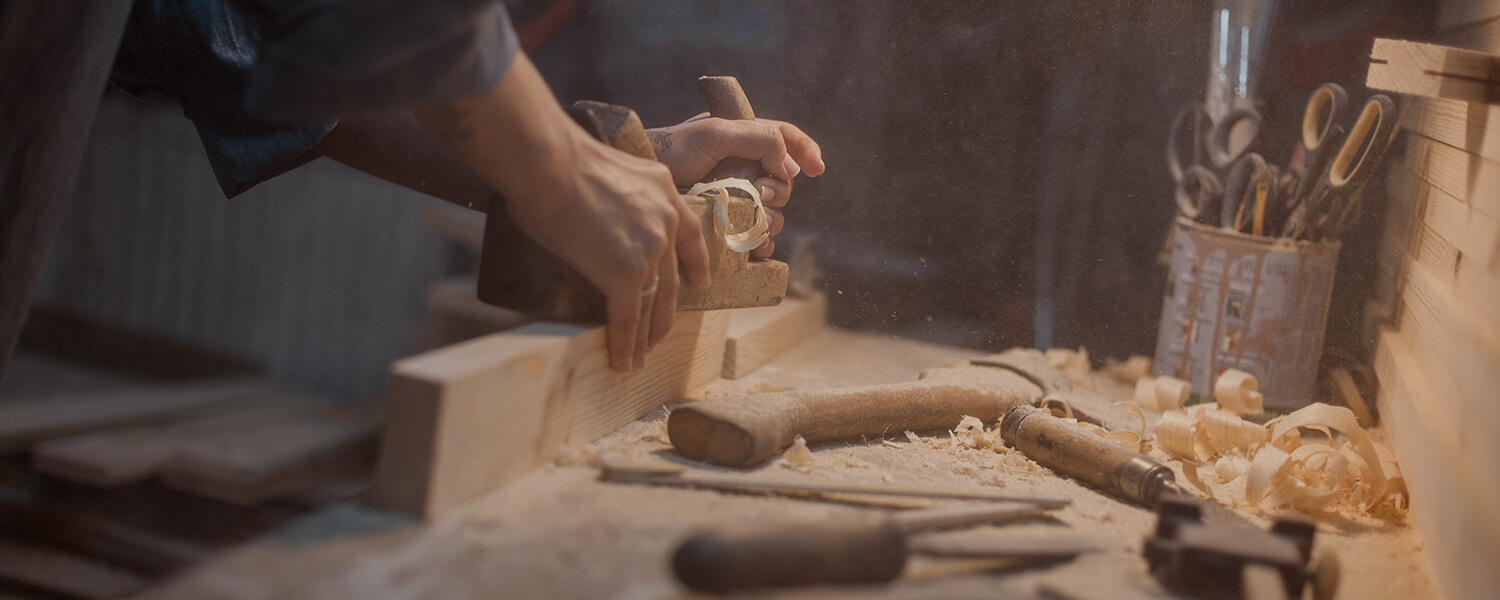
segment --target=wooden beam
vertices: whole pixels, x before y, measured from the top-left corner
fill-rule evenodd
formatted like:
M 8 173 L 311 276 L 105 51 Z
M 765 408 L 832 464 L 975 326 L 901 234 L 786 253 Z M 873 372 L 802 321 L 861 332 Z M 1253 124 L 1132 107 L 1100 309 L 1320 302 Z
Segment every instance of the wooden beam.
M 1378 396 L 1379 411 L 1410 494 L 1412 518 L 1424 538 L 1428 565 L 1448 598 L 1486 598 L 1500 587 L 1500 571 L 1492 567 L 1500 562 L 1500 491 L 1484 488 L 1475 477 L 1479 471 L 1492 470 L 1496 457 L 1470 456 L 1453 447 L 1450 437 L 1431 425 L 1431 418 L 1443 415 L 1441 406 L 1434 405 L 1426 374 L 1416 366 L 1404 341 L 1395 332 L 1385 331 L 1378 346 L 1375 367 L 1381 384 Z
M 1490 160 L 1500 160 L 1500 106 L 1433 98 L 1415 98 L 1403 124 L 1404 128 L 1418 133 L 1425 137 Z
M 1449 30 L 1443 33 L 1439 41 L 1446 45 L 1491 53 L 1500 53 L 1500 18 L 1467 25 Z
M 170 464 L 182 448 L 221 438 L 231 438 L 239 431 L 257 429 L 268 421 L 274 423 L 286 413 L 307 412 L 315 403 L 310 400 L 277 395 L 256 400 L 253 404 L 233 413 L 186 420 L 172 423 L 108 430 L 49 440 L 33 446 L 31 465 L 35 470 L 64 479 L 98 487 L 111 487 L 143 480 L 155 475 Z
M 1495 20 L 1500 20 L 1500 4 L 1492 0 L 1444 0 L 1440 9 L 1437 24 L 1440 29 L 1449 29 L 1469 27 Z
M 826 325 L 827 300 L 825 294 L 819 292 L 808 298 L 788 298 L 778 306 L 735 310 L 730 314 L 722 374 L 725 378 L 736 379 L 758 368 L 776 356 L 819 333 Z
M 1491 54 L 1418 42 L 1377 38 L 1373 44 L 1366 84 L 1370 88 L 1432 98 L 1442 98 L 1483 103 L 1500 101 L 1500 57 Z
M 1405 163 L 1413 172 L 1459 201 L 1470 205 L 1479 212 L 1493 219 L 1500 219 L 1500 162 L 1490 161 L 1443 143 L 1437 142 L 1420 135 L 1408 135 Z
M 7 581 L 47 593 L 86 600 L 109 600 L 122 597 L 145 588 L 149 582 L 141 577 L 99 562 L 47 549 L 23 546 L 0 539 L 0 580 Z
M 233 379 L 229 380 L 149 386 L 18 403 L 0 409 L 0 454 L 18 451 L 38 441 L 105 427 L 139 424 L 189 416 L 198 412 L 218 409 L 257 395 L 269 393 L 273 388 L 269 383 L 256 379 Z
M 507 483 L 554 458 L 564 446 L 586 444 L 714 380 L 722 370 L 728 314 L 720 311 L 678 313 L 672 331 L 649 358 L 646 370 L 622 375 L 609 369 L 604 327 L 587 328 L 542 322 L 394 362 L 387 397 L 388 424 L 381 445 L 375 492 L 377 502 L 388 508 L 426 517 L 439 515 Z
M 378 434 L 381 421 L 380 410 L 374 405 L 351 405 L 331 407 L 325 405 L 297 411 L 271 412 L 256 420 L 218 436 L 190 441 L 178 446 L 175 456 L 162 473 L 163 480 L 169 487 L 241 505 L 252 505 L 297 491 L 334 471 L 354 469 L 370 460 L 370 446 Z

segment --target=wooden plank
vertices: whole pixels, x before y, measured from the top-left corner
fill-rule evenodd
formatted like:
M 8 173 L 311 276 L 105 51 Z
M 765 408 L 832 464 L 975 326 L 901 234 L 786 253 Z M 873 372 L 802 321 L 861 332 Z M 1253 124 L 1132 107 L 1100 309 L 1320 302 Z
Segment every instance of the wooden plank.
M 1423 372 L 1415 367 L 1403 341 L 1393 332 L 1384 332 L 1377 350 L 1375 367 L 1381 383 L 1377 404 L 1409 491 L 1413 521 L 1424 538 L 1428 565 L 1449 598 L 1489 598 L 1500 585 L 1500 571 L 1492 567 L 1500 562 L 1500 495 L 1481 490 L 1473 476 L 1477 469 L 1493 469 L 1494 462 L 1480 462 L 1455 450 L 1444 436 L 1428 424 L 1434 413 L 1426 402 L 1429 394 Z
M 1490 21 L 1500 19 L 1500 3 L 1493 0 L 1443 0 L 1439 13 L 1437 25 L 1440 29 L 1460 28 Z
M 1415 98 L 1403 124 L 1404 128 L 1418 133 L 1425 137 L 1462 150 L 1471 154 L 1493 160 L 1500 160 L 1500 106 L 1434 98 Z
M 1444 32 L 1439 40 L 1446 45 L 1491 53 L 1500 53 L 1500 19 L 1494 19 L 1467 25 Z
M 347 469 L 369 458 L 368 448 L 378 432 L 381 422 L 380 409 L 372 404 L 333 407 L 322 406 L 301 410 L 270 413 L 250 424 L 211 438 L 190 441 L 178 447 L 175 456 L 162 473 L 163 481 L 170 487 L 242 505 L 254 505 L 269 499 L 299 491 L 309 483 L 324 478 L 330 470 Z
M 726 342 L 722 377 L 736 379 L 758 368 L 776 356 L 820 332 L 826 325 L 827 300 L 825 294 L 819 292 L 808 298 L 788 298 L 778 306 L 735 310 L 730 313 Z
M 1369 88 L 1426 97 L 1443 98 L 1483 103 L 1500 100 L 1500 60 L 1495 55 L 1456 48 L 1408 41 L 1378 38 L 1374 41 L 1366 84 Z
M 110 430 L 50 440 L 34 446 L 31 464 L 35 470 L 65 479 L 98 487 L 112 487 L 152 477 L 167 466 L 183 448 L 211 440 L 234 435 L 238 431 L 263 427 L 265 422 L 276 423 L 288 413 L 306 413 L 322 401 L 289 393 L 267 397 L 230 414 L 216 415 L 169 424 Z
M 150 582 L 128 572 L 89 559 L 50 550 L 23 546 L 0 539 L 0 579 L 37 590 L 85 600 L 104 600 L 122 597 L 143 589 Z
M 230 379 L 132 388 L 128 390 L 95 393 L 27 402 L 0 408 L 0 454 L 18 451 L 38 441 L 105 427 L 137 424 L 183 417 L 270 392 L 273 388 L 269 383 L 256 379 Z
M 394 362 L 387 399 L 388 423 L 381 444 L 375 491 L 377 502 L 389 508 L 427 517 L 439 515 L 505 484 L 555 457 L 561 447 L 588 443 L 712 381 L 722 372 L 728 316 L 727 312 L 679 312 L 671 332 L 651 355 L 646 370 L 622 375 L 609 369 L 604 329 L 540 323 L 433 351 Z
M 1405 160 L 1408 167 L 1425 180 L 1459 201 L 1470 205 L 1477 211 L 1492 220 L 1500 219 L 1500 178 L 1500 163 L 1490 161 L 1420 135 L 1409 135 Z

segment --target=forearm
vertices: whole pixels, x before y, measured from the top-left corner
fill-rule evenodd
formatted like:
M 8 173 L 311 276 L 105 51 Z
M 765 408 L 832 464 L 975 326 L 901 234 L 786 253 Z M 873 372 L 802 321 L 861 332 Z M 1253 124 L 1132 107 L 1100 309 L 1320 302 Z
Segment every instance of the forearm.
M 408 110 L 368 114 L 341 119 L 338 125 L 313 147 L 315 151 L 334 160 L 376 177 L 457 205 L 485 212 L 496 190 L 470 168 Z

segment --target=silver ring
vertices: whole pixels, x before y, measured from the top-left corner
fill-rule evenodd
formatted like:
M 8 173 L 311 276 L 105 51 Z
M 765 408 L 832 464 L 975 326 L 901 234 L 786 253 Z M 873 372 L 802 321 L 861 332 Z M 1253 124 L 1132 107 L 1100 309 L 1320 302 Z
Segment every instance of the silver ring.
M 649 297 L 657 293 L 659 282 L 659 278 L 655 279 L 641 291 L 641 297 Z

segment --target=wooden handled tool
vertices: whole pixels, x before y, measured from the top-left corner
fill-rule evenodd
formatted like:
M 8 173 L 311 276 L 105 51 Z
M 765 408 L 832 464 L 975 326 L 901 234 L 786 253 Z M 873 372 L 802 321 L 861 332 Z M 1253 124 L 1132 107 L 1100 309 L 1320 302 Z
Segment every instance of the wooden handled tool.
M 742 528 L 695 534 L 681 544 L 673 557 L 673 569 L 679 580 L 692 589 L 713 593 L 759 588 L 822 584 L 877 583 L 890 581 L 901 575 L 909 554 L 970 558 L 1021 558 L 1044 559 L 1065 558 L 1099 548 L 1093 540 L 975 540 L 954 544 L 952 540 L 913 538 L 912 533 L 931 529 L 1005 523 L 1038 518 L 1044 514 L 1041 509 L 1005 503 L 904 512 L 877 523 L 854 523 Z
M 698 79 L 698 90 L 709 111 L 710 116 L 730 120 L 752 120 L 757 118 L 742 88 L 736 78 L 725 76 L 703 76 Z M 721 161 L 702 181 L 715 181 L 728 178 L 740 178 L 752 181 L 767 174 L 761 164 L 757 161 L 736 157 L 730 157 Z
M 1143 455 L 1120 446 L 1038 408 L 1018 405 L 1006 414 L 1001 424 L 1001 436 L 1004 441 L 1041 465 L 1094 486 L 1108 494 L 1145 506 L 1155 506 L 1162 493 L 1174 488 L 1174 475 L 1171 469 Z
M 853 388 L 797 391 L 699 401 L 673 411 L 668 421 L 669 438 L 678 452 L 686 457 L 724 466 L 745 467 L 764 461 L 790 445 L 799 434 L 810 443 L 895 434 L 905 430 L 932 431 L 952 429 L 966 416 L 973 416 L 988 424 L 996 423 L 1010 408 L 1035 404 L 1046 397 L 1057 396 L 1066 399 L 1081 418 L 1099 422 L 1112 429 L 1126 428 L 1124 424 L 1111 422 L 1106 413 L 1111 402 L 1078 387 L 1045 361 L 1024 351 L 1011 351 L 997 355 L 973 360 L 966 366 L 927 369 L 916 382 Z
M 810 443 L 897 433 L 907 430 L 924 431 L 951 429 L 965 416 L 973 416 L 989 424 L 997 421 L 1011 408 L 1039 400 L 1040 390 L 1015 372 L 980 365 L 927 369 L 916 382 L 853 388 L 793 391 L 738 398 L 723 398 L 693 403 L 673 411 L 668 420 L 668 435 L 677 451 L 688 458 L 725 466 L 746 467 L 758 464 L 791 445 L 799 434 Z

